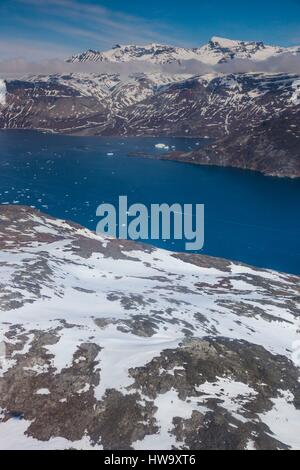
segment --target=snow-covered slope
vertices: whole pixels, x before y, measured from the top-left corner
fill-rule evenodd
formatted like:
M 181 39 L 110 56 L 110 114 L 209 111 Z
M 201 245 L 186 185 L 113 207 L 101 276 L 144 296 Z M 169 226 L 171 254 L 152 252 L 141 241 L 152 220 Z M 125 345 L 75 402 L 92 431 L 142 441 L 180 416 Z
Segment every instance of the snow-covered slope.
M 293 83 L 293 88 L 294 92 L 291 98 L 292 103 L 297 106 L 298 105 L 300 105 L 300 80 L 295 80 Z
M 0 113 L 0 127 L 11 128 L 43 128 L 55 131 L 75 132 L 84 129 L 88 132 L 98 134 L 124 134 L 139 135 L 143 134 L 160 135 L 196 135 L 207 134 L 211 137 L 226 135 L 243 126 L 253 126 L 288 109 L 294 109 L 298 106 L 299 76 L 292 74 L 272 74 L 256 73 L 232 74 L 212 73 L 200 76 L 193 76 L 186 74 L 136 73 L 126 77 L 116 74 L 95 74 L 73 73 L 66 75 L 32 76 L 23 80 L 9 80 L 4 83 L 6 105 Z
M 168 45 L 150 44 L 145 46 L 133 45 L 117 45 L 112 49 L 104 52 L 89 50 L 81 54 L 75 55 L 68 59 L 66 61 L 75 63 L 80 62 L 119 62 L 142 61 L 149 62 L 155 64 L 163 64 L 181 60 L 197 59 L 198 57 L 197 53 L 198 49 L 193 49 L 169 46 Z
M 5 106 L 6 102 L 6 84 L 4 80 L 0 79 L 0 106 Z
M 117 45 L 112 49 L 104 52 L 91 50 L 82 53 L 71 57 L 66 61 L 75 63 L 82 62 L 119 62 L 142 61 L 149 62 L 155 64 L 163 64 L 188 60 L 198 60 L 205 64 L 215 65 L 220 63 L 227 62 L 233 59 L 249 59 L 255 61 L 260 61 L 286 53 L 296 54 L 300 54 L 300 47 L 294 47 L 288 48 L 266 45 L 262 42 L 250 41 L 241 41 L 233 40 L 217 37 L 212 37 L 208 44 L 197 48 L 187 48 L 156 44 L 151 44 L 142 46 L 136 45 Z
M 299 338 L 299 304 L 300 282 L 298 277 L 261 270 L 217 259 L 196 255 L 174 254 L 135 243 L 100 237 L 76 225 L 56 220 L 27 208 L 15 206 L 0 206 L 0 340 L 2 353 L 0 375 L 0 449 L 94 448 L 117 449 L 222 449 L 265 449 L 300 448 L 300 411 L 299 356 L 296 349 Z
M 266 45 L 262 42 L 252 41 L 238 41 L 217 37 L 213 37 L 208 44 L 202 47 L 198 50 L 199 58 L 202 62 L 213 65 L 220 63 L 227 62 L 234 59 L 248 59 L 254 61 L 261 61 L 287 53 L 294 54 L 300 54 L 300 47 L 295 47 L 287 48 L 276 46 L 272 46 Z

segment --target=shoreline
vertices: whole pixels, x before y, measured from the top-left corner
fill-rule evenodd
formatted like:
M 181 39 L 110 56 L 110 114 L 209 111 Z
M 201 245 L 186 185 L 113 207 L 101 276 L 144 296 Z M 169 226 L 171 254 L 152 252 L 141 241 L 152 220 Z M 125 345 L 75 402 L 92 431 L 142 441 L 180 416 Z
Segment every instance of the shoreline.
M 176 151 L 156 156 L 142 152 L 139 153 L 133 152 L 128 153 L 127 156 L 137 158 L 143 158 L 182 163 L 193 165 L 208 167 L 235 169 L 245 171 L 249 171 L 260 174 L 266 177 L 294 180 L 300 179 L 300 175 L 281 174 L 269 172 L 257 169 L 237 165 L 202 162 L 193 158 L 191 155 L 198 150 L 192 150 L 187 152 Z M 154 139 L 186 139 L 213 140 L 206 137 L 194 136 L 180 136 L 132 135 L 98 135 L 94 134 L 88 135 L 69 133 L 64 133 L 58 132 L 48 129 L 14 128 L 1 128 L 0 132 L 11 132 L 15 131 L 22 132 L 33 132 L 39 134 L 66 137 L 86 138 L 121 139 L 145 139 L 149 138 Z M 192 157 L 192 159 L 187 160 L 182 156 Z M 207 147 L 200 147 L 199 150 L 205 149 Z

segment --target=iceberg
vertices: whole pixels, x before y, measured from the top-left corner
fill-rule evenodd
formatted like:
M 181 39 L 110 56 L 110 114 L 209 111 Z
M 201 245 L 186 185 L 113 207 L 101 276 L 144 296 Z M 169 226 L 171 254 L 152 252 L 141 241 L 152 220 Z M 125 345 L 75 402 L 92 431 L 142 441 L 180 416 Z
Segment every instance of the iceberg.
M 168 150 L 169 148 L 170 147 L 162 143 L 159 143 L 155 145 L 155 148 L 160 149 Z

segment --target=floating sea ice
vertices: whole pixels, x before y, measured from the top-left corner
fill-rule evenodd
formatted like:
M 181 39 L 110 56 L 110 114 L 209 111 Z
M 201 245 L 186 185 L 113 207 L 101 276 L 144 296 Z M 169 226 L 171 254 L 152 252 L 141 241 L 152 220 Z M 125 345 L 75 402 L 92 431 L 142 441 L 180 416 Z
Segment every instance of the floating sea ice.
M 164 148 L 165 146 L 165 144 L 157 144 L 156 143 L 155 148 Z
M 162 143 L 159 143 L 155 145 L 155 148 L 159 149 L 163 149 L 168 150 L 169 148 L 170 147 Z
M 114 153 L 113 152 L 109 152 L 108 151 L 107 156 L 114 156 Z

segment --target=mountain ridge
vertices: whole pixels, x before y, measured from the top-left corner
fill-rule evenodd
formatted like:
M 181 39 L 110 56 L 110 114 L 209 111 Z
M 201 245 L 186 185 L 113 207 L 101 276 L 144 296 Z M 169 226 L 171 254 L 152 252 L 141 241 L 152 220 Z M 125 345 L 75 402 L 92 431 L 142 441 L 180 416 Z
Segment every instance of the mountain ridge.
M 115 45 L 112 49 L 105 51 L 99 51 L 91 49 L 80 54 L 76 54 L 65 60 L 72 63 L 99 62 L 116 63 L 120 62 L 141 61 L 149 62 L 153 64 L 169 64 L 175 62 L 190 60 L 195 60 L 208 65 L 215 65 L 228 62 L 234 59 L 247 59 L 259 62 L 274 57 L 284 54 L 300 54 L 300 46 L 287 47 L 273 46 L 267 45 L 260 41 L 247 41 L 233 40 L 216 36 L 213 36 L 207 44 L 200 47 L 179 47 L 153 43 L 145 45 Z

